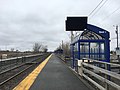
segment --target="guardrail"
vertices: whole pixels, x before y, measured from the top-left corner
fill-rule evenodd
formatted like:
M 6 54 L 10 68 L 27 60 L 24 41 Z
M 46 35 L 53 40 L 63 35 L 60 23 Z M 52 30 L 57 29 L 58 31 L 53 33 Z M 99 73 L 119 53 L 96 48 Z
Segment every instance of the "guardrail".
M 120 74 L 118 74 L 115 72 L 110 71 L 108 70 L 111 65 L 114 66 L 120 67 L 120 65 L 118 64 L 111 63 L 99 61 L 98 60 L 94 60 L 86 58 L 81 59 L 83 60 L 78 60 L 79 64 L 78 65 L 78 73 L 83 77 L 96 86 L 98 89 L 103 90 L 109 90 L 111 87 L 115 89 L 111 89 L 114 90 L 120 90 L 120 83 L 118 83 L 115 82 L 117 79 L 118 81 L 119 82 L 120 78 Z M 104 65 L 104 69 L 103 67 Z M 114 79 L 116 80 L 113 80 Z
M 5 61 L 17 59 L 26 58 L 33 57 L 41 55 L 44 55 L 42 54 L 33 54 L 35 55 L 30 55 L 17 57 L 10 58 L 4 59 L 0 59 L 0 61 Z

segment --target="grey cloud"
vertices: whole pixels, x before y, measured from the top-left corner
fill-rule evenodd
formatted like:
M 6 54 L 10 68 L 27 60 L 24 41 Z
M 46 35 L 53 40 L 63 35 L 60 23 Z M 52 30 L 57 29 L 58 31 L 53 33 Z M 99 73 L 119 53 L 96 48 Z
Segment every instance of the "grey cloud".
M 8 45 L 9 48 L 14 47 L 21 48 L 19 49 L 24 50 L 31 49 L 33 44 L 36 42 L 41 42 L 47 45 L 51 49 L 49 50 L 54 50 L 61 42 L 62 40 L 67 41 L 69 41 L 69 35 L 68 37 L 69 32 L 65 32 L 65 22 L 66 16 L 87 16 L 96 6 L 99 2 L 98 0 L 51 0 L 1 0 L 0 3 L 0 48 L 6 46 L 4 45 Z M 103 19 L 118 7 L 120 6 L 119 4 L 120 2 L 119 0 L 114 1 L 110 0 L 105 6 L 100 9 L 100 11 L 93 16 L 92 19 L 89 19 L 89 23 L 94 24 L 101 27 L 106 29 L 115 34 L 113 26 L 113 24 L 115 24 L 119 23 L 119 19 L 116 17 L 119 17 L 119 11 L 112 16 L 108 18 L 103 22 L 102 21 Z M 111 35 L 111 37 L 114 37 L 116 35 Z M 112 49 L 114 48 L 114 47 L 111 43 Z M 91 2 L 92 4 L 92 5 L 90 4 Z

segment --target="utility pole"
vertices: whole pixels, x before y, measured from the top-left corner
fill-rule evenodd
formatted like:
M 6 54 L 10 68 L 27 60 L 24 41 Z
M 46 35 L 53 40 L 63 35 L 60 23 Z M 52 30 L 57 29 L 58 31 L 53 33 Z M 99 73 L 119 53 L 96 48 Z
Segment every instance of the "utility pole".
M 118 25 L 116 25 L 116 29 L 117 39 L 117 49 L 119 49 L 118 44 Z
M 120 54 L 120 49 L 118 45 L 119 41 L 118 43 L 118 33 L 119 35 L 118 29 L 118 25 L 116 25 L 116 29 L 117 41 L 117 49 L 116 47 L 117 54 L 117 58 L 120 65 L 120 56 L 119 58 Z M 119 72 L 120 74 L 120 70 L 119 68 Z
M 63 48 L 63 39 L 62 41 L 62 50 Z
M 71 43 L 72 43 L 74 36 L 73 31 L 71 31 Z

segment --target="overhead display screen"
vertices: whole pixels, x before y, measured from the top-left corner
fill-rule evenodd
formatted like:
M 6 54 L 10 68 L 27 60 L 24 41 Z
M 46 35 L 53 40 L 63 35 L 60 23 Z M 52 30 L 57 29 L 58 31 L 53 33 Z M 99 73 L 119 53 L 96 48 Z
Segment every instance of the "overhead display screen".
M 87 17 L 67 17 L 67 20 L 65 21 L 66 25 L 66 31 L 82 31 L 87 28 Z

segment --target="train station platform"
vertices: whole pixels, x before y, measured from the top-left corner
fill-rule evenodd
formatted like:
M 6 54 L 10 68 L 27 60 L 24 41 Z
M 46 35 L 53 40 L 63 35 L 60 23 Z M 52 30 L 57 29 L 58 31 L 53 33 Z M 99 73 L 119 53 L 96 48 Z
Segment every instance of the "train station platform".
M 37 75 L 35 80 L 34 81 L 31 85 L 29 89 L 30 90 L 89 90 L 89 88 L 81 81 L 80 80 L 68 67 L 68 66 L 63 63 L 62 60 L 61 60 L 55 55 L 53 53 L 44 67 L 38 75 Z M 27 83 L 28 85 L 29 83 L 29 79 Z M 22 89 L 17 88 L 20 90 Z M 13 89 L 16 90 L 18 89 Z

